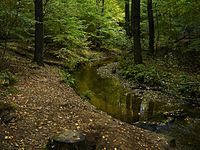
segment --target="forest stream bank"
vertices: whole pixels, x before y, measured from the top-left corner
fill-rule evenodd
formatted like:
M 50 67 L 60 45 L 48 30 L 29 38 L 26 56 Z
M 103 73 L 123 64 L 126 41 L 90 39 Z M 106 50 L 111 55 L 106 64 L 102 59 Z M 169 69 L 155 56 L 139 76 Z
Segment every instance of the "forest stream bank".
M 122 78 L 118 73 L 119 73 L 118 67 L 119 63 L 117 62 L 112 62 L 110 63 L 106 63 L 100 66 L 93 64 L 87 65 L 83 67 L 74 74 L 75 79 L 77 83 L 75 87 L 80 96 L 88 101 L 99 109 L 118 119 L 141 128 L 145 129 L 168 136 L 175 138 L 177 147 L 177 149 L 183 150 L 192 149 L 198 149 L 199 141 L 199 129 L 198 125 L 200 121 L 199 118 L 200 111 L 198 106 L 192 104 L 185 101 L 179 97 L 175 96 L 168 91 L 157 87 L 144 87 L 140 85 L 135 81 Z
M 1 96 L 1 103 L 5 103 L 14 105 L 15 111 L 7 110 L 5 116 L 1 114 L 1 118 L 10 116 L 10 119 L 5 122 L 1 120 L 0 128 L 1 132 L 0 137 L 0 149 L 41 149 L 45 148 L 48 138 L 56 134 L 65 130 L 78 130 L 83 132 L 86 136 L 88 145 L 88 149 L 139 149 L 137 150 L 146 149 L 164 149 L 169 148 L 166 140 L 163 136 L 134 126 L 120 121 L 111 117 L 104 112 L 98 110 L 88 102 L 83 100 L 76 94 L 72 88 L 62 82 L 59 73 L 59 68 L 46 65 L 43 67 L 39 67 L 31 62 L 31 60 L 17 56 L 12 59 L 7 67 L 16 77 L 18 81 L 14 86 L 18 91 L 15 93 L 11 93 L 6 96 Z

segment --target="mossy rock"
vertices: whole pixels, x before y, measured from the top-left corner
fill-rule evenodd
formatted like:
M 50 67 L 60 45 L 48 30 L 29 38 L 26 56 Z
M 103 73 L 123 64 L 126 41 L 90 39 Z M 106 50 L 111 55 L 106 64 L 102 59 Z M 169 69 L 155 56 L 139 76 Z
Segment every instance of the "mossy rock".
M 49 139 L 49 141 L 46 147 L 47 150 L 84 150 L 88 149 L 86 147 L 85 136 L 80 132 L 73 130 L 68 130 L 56 135 Z

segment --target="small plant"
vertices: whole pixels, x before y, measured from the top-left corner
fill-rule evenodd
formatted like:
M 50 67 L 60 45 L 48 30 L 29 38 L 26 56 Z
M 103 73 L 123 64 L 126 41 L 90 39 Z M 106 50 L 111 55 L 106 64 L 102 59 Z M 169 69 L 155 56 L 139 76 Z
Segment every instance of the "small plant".
M 74 50 L 73 51 L 66 48 L 62 48 L 57 54 L 59 56 L 57 57 L 65 60 L 64 63 L 65 67 L 71 70 L 77 69 L 76 68 L 78 65 L 79 64 L 89 61 L 88 60 L 85 56 L 81 56 L 84 54 L 82 52 Z
M 93 95 L 92 91 L 91 90 L 87 90 L 83 92 L 82 91 L 81 97 L 86 100 L 91 100 L 91 99 Z
M 0 86 L 7 87 L 13 85 L 15 82 L 16 84 L 16 80 L 17 81 L 15 76 L 9 71 L 4 71 L 6 72 L 1 72 L 0 75 Z
M 17 88 L 13 87 L 4 87 L 0 89 L 0 97 L 5 97 L 11 94 L 15 94 L 19 93 L 19 90 Z
M 200 84 L 198 84 L 198 82 L 193 81 L 190 79 L 189 78 L 189 77 L 185 75 L 181 75 L 179 79 L 179 83 L 180 82 L 177 88 L 177 92 L 182 95 L 185 96 L 187 96 L 195 98 L 200 97 Z
M 74 85 L 75 84 L 75 80 L 72 75 L 68 72 L 64 70 L 61 70 L 60 72 L 63 82 L 64 82 L 70 85 Z
M 161 86 L 162 84 L 162 79 L 161 81 L 160 76 L 158 72 L 154 66 L 148 67 L 147 67 L 142 64 L 138 64 L 140 65 L 136 65 L 133 67 L 128 67 L 124 69 L 121 71 L 122 75 L 126 78 L 131 78 L 139 82 L 140 83 L 147 84 L 145 85 L 152 86 Z

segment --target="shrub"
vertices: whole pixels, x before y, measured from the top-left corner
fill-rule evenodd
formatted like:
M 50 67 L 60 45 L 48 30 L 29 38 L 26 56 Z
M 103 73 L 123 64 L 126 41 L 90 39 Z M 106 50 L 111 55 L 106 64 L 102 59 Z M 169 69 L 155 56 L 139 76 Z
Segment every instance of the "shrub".
M 185 75 L 181 75 L 179 79 L 180 84 L 178 85 L 177 90 L 178 93 L 184 96 L 187 96 L 195 98 L 200 97 L 200 85 L 197 83 L 199 82 L 193 81 L 190 79 L 189 78 L 189 77 Z
M 81 63 L 87 62 L 88 60 L 88 58 L 85 58 L 88 56 L 80 56 L 85 54 L 83 54 L 83 51 L 81 51 L 80 52 L 73 50 L 75 51 L 68 50 L 70 49 L 62 48 L 57 54 L 59 58 L 61 58 L 65 60 L 65 67 L 71 70 L 76 69 L 77 65 Z
M 91 99 L 93 96 L 93 94 L 91 90 L 87 90 L 81 93 L 81 98 L 85 100 L 91 100 Z
M 160 76 L 158 72 L 154 66 L 148 67 L 147 67 L 142 64 L 138 64 L 140 65 L 135 65 L 134 67 L 130 67 L 130 66 L 126 68 L 121 71 L 122 75 L 126 78 L 131 78 L 139 82 L 140 83 L 145 84 L 149 86 L 161 86 L 163 81 L 160 78 Z
M 8 87 L 9 86 L 14 84 L 15 82 L 16 84 L 16 80 L 17 81 L 15 76 L 9 71 L 6 70 L 6 71 L 0 73 L 0 86 Z
M 61 69 L 60 74 L 62 78 L 62 81 L 70 85 L 74 85 L 75 84 L 75 80 L 72 75 L 68 72 L 64 70 L 62 70 Z

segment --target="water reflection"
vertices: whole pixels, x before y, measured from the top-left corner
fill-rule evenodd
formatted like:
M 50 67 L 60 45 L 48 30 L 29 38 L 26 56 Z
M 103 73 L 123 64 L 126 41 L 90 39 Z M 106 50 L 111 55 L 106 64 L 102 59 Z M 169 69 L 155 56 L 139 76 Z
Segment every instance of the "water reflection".
M 96 71 L 96 67 L 88 66 L 87 66 L 79 71 L 78 71 L 74 73 L 74 76 L 77 82 L 76 87 L 77 92 L 82 96 L 89 97 L 89 99 L 90 103 L 96 106 L 96 107 L 121 120 L 129 123 L 133 123 L 139 121 L 141 121 L 150 120 L 154 114 L 154 111 L 156 108 L 154 103 L 150 101 L 141 99 L 135 95 L 129 93 L 123 88 L 118 80 L 110 78 L 102 78 L 98 75 Z M 92 93 L 93 94 L 88 94 L 88 93 Z
M 196 108 L 191 108 L 191 106 L 184 105 L 180 104 L 176 105 L 170 104 L 163 102 L 154 102 L 147 99 L 142 99 L 133 94 L 129 93 L 123 88 L 118 80 L 110 78 L 101 78 L 98 74 L 97 76 L 96 67 L 91 66 L 87 66 L 74 73 L 74 76 L 77 82 L 76 87 L 77 92 L 83 97 L 84 97 L 92 104 L 98 108 L 106 112 L 112 116 L 123 121 L 130 123 L 141 121 L 154 122 L 158 122 L 162 123 L 166 121 L 166 118 L 163 117 L 163 112 L 176 110 L 180 109 L 184 109 L 184 112 L 186 112 L 190 120 L 179 120 L 174 123 L 172 128 L 168 129 L 167 134 L 174 137 L 178 139 L 177 142 L 180 145 L 182 145 L 181 150 L 190 148 L 197 149 L 200 137 L 199 138 L 200 132 L 200 125 L 199 127 L 200 120 L 195 122 L 191 122 L 196 118 L 200 118 L 200 109 Z
M 129 94 L 127 94 L 126 99 L 126 118 L 128 118 L 124 121 L 131 123 L 137 122 L 140 121 L 147 121 L 152 119 L 154 117 L 152 117 L 154 113 L 153 114 L 154 110 L 154 102 L 145 100 L 143 100 L 135 95 Z
M 140 116 L 141 102 L 142 102 L 139 98 L 134 95 L 130 97 L 133 97 L 131 98 L 132 100 L 132 122 L 136 122 L 139 121 L 139 117 L 140 119 L 139 114 Z
M 128 94 L 126 97 L 126 120 L 131 120 L 132 118 L 131 104 L 131 94 Z

